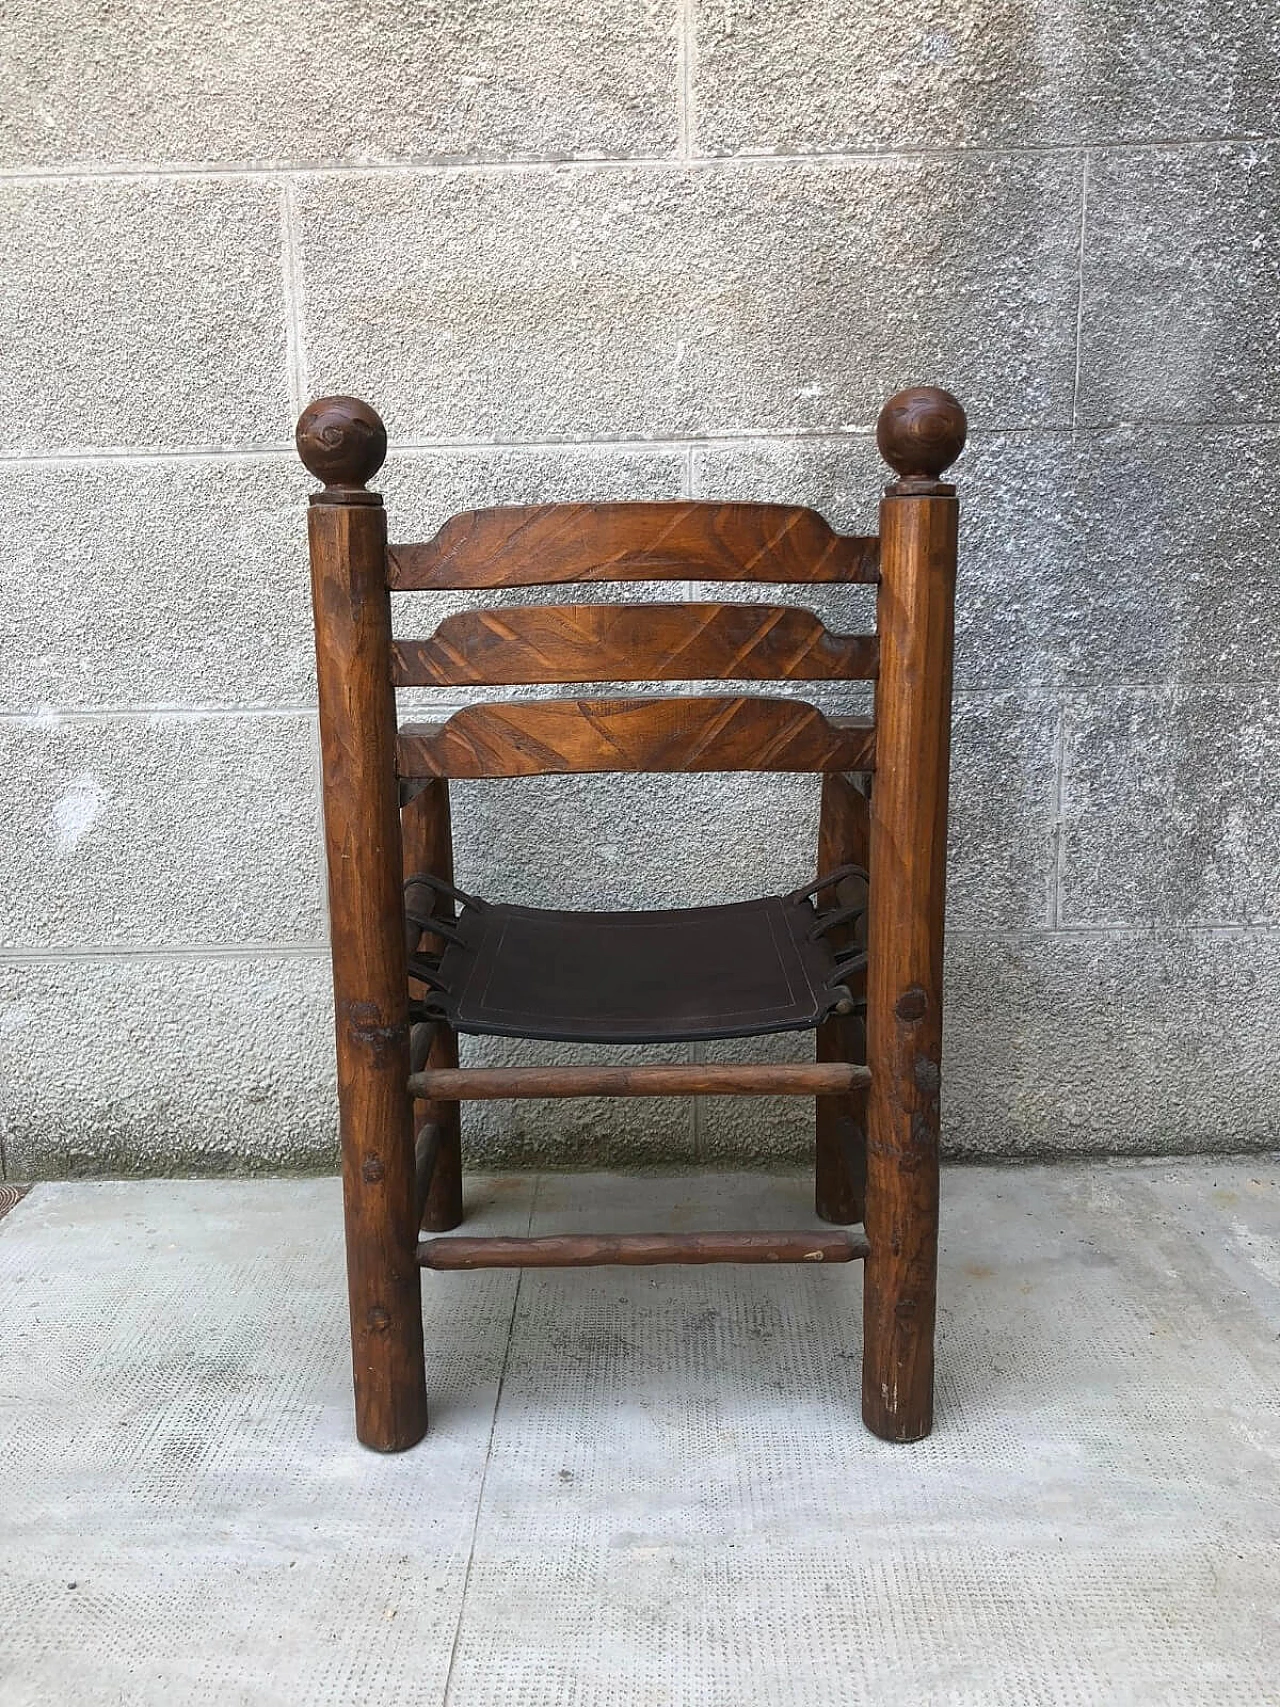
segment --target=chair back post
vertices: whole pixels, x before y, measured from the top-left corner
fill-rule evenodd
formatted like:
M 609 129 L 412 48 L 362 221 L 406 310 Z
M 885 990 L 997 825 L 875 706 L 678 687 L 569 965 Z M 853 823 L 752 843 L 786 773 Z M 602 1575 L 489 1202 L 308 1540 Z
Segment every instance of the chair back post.
M 386 457 L 386 431 L 375 411 L 357 398 L 331 397 L 309 405 L 298 421 L 296 443 L 304 465 L 325 487 L 310 499 L 309 528 L 336 1028 L 338 1086 L 357 1431 L 361 1443 L 380 1451 L 404 1450 L 422 1438 L 427 1424 L 415 1200 L 414 1134 L 407 1085 L 410 1068 L 394 698 L 390 665 L 391 625 L 386 566 L 386 523 L 381 497 L 364 487 Z
M 934 388 L 915 388 L 891 399 L 881 414 L 876 435 L 882 454 L 899 476 L 887 489 L 881 508 L 881 583 L 878 596 L 880 671 L 876 689 L 877 760 L 871 799 L 867 1001 L 868 1137 L 865 1228 L 869 1245 L 864 1291 L 863 1416 L 872 1432 L 891 1441 L 912 1441 L 927 1435 L 932 1425 L 946 840 L 958 506 L 954 488 L 938 478 L 964 448 L 965 414 L 954 396 Z

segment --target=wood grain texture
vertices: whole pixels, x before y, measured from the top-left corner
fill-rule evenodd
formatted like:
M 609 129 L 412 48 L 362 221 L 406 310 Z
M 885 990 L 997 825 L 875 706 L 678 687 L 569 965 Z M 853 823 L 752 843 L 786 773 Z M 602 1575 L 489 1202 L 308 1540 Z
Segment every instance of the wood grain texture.
M 324 482 L 324 491 L 311 497 L 311 504 L 351 504 L 381 507 L 381 497 L 364 489 L 386 459 L 387 435 L 383 422 L 371 405 L 359 398 L 339 394 L 316 400 L 303 411 L 296 425 L 295 442 L 301 460 L 315 478 Z
M 940 475 L 960 456 L 966 442 L 967 422 L 963 406 L 952 393 L 932 386 L 915 386 L 898 393 L 887 401 L 878 418 L 876 435 L 879 451 L 899 477 L 887 490 L 894 495 L 954 495 L 955 487 L 940 480 Z
M 842 1096 L 819 1099 L 816 1108 L 815 1204 L 818 1217 L 841 1226 L 863 1220 L 865 1183 L 865 1089 Z M 817 874 L 819 878 L 849 863 L 869 868 L 869 825 L 867 796 L 844 775 L 831 772 L 823 777 L 819 819 Z M 818 1061 L 865 1063 L 865 1022 L 861 1014 L 832 1015 L 816 1029 L 816 1054 Z M 860 905 L 865 886 L 857 879 L 846 879 L 837 896 L 827 892 L 822 898 L 827 905 Z M 849 926 L 834 928 L 829 939 L 838 950 L 857 946 L 865 940 L 865 932 Z M 862 996 L 866 974 L 854 974 L 849 982 L 854 996 Z
M 628 1097 L 683 1095 L 839 1095 L 867 1083 L 867 1068 L 846 1063 L 811 1064 L 807 1063 L 719 1064 L 702 1063 L 689 1065 L 567 1066 L 516 1068 L 466 1068 L 453 1071 L 429 1070 L 408 1080 L 413 1094 L 440 1100 L 490 1100 L 511 1098 Z
M 447 780 L 431 779 L 402 805 L 401 820 L 404 876 L 426 873 L 450 882 L 454 879 L 450 803 Z M 461 1224 L 463 1213 L 460 1112 L 456 1103 L 436 1103 L 420 1099 L 414 1103 L 414 1126 L 432 1125 L 438 1129 L 439 1139 L 429 1190 L 422 1202 L 420 1227 L 436 1232 L 445 1232 Z M 431 1029 L 426 1065 L 446 1069 L 458 1066 L 457 1036 L 443 1021 Z M 445 946 L 443 937 L 420 931 L 406 920 L 406 942 L 409 952 L 441 952 Z M 449 902 L 438 893 L 434 898 L 433 912 L 448 917 Z M 424 986 L 410 979 L 411 994 L 418 1000 L 428 994 Z
M 800 1231 L 728 1233 L 612 1235 L 566 1235 L 531 1238 L 462 1238 L 422 1241 L 417 1256 L 421 1266 L 438 1270 L 466 1270 L 486 1268 L 528 1268 L 736 1263 L 845 1263 L 865 1257 L 865 1241 L 842 1233 Z
M 395 760 L 395 711 L 389 671 L 390 611 L 385 582 L 385 519 L 380 505 L 341 501 L 312 503 L 309 519 L 336 1034 L 338 1090 L 357 1433 L 363 1444 L 382 1451 L 403 1450 L 422 1438 L 427 1422 L 417 1238 L 412 1107 L 404 1089 L 409 1069 L 408 993 L 401 897 L 401 842 Z
M 872 724 L 860 719 L 829 719 L 816 708 L 799 701 L 761 697 L 687 697 L 656 699 L 638 697 L 608 700 L 547 700 L 496 703 L 463 708 L 441 725 L 407 725 L 400 731 L 398 767 L 403 778 L 436 776 L 465 779 L 599 772 L 817 771 L 872 769 L 876 744 Z
M 875 636 L 832 634 L 813 613 L 799 608 L 738 603 L 530 606 L 462 612 L 447 618 L 430 638 L 392 643 L 393 681 L 398 688 L 625 681 L 708 680 L 833 680 L 874 679 L 879 649 Z
M 673 501 L 669 502 L 581 503 L 502 507 L 463 513 L 452 517 L 429 543 L 392 545 L 389 556 L 390 585 L 396 589 L 463 589 L 631 580 L 708 580 L 787 583 L 875 581 L 879 542 L 873 537 L 839 536 L 815 510 L 786 505 Z
M 867 1054 L 870 1068 L 865 1229 L 871 1247 L 864 1291 L 863 1415 L 869 1429 L 886 1440 L 921 1439 L 932 1427 L 938 1214 L 938 1158 L 942 1022 L 942 980 L 957 503 L 946 496 L 888 496 L 882 503 L 883 579 L 877 603 L 882 657 L 876 709 L 882 763 L 870 796 L 871 872 L 868 925 Z
M 440 1158 L 442 1131 L 441 1126 L 432 1120 L 420 1127 L 415 1140 L 415 1202 L 420 1226 L 422 1225 L 433 1178 Z

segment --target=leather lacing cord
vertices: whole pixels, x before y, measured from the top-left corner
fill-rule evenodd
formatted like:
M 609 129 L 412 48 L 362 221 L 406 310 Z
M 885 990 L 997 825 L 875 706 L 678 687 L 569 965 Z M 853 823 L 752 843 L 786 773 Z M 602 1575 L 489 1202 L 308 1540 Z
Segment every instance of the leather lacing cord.
M 783 898 L 788 902 L 797 904 L 810 900 L 824 889 L 836 885 L 850 877 L 857 877 L 869 883 L 869 873 L 863 866 L 852 863 L 835 868 L 811 885 L 792 892 Z
M 455 943 L 462 941 L 457 919 L 414 905 L 412 890 L 423 884 L 437 896 L 443 895 L 464 907 L 469 907 L 478 912 L 485 910 L 487 903 L 482 899 L 466 893 L 447 881 L 427 873 L 415 873 L 404 882 L 405 918 L 423 931 Z M 412 953 L 407 958 L 407 971 L 411 978 L 448 998 L 452 992 L 440 976 L 440 956 Z M 434 1020 L 448 1017 L 447 1008 L 428 998 L 422 1001 L 411 1001 L 409 1005 L 410 1018 L 414 1021 Z
M 856 998 L 845 982 L 849 976 L 866 968 L 868 961 L 866 949 L 853 947 L 834 952 L 835 970 L 827 986 L 831 1001 L 827 1012 L 845 1015 L 866 1010 L 865 998 Z M 785 900 L 798 904 L 810 902 L 825 889 L 837 886 L 847 878 L 857 878 L 868 884 L 870 875 L 864 866 L 852 863 L 837 867 L 813 884 L 788 895 Z M 865 916 L 866 908 L 864 904 L 817 913 L 816 922 L 808 934 L 808 941 L 817 941 L 830 930 L 854 923 Z

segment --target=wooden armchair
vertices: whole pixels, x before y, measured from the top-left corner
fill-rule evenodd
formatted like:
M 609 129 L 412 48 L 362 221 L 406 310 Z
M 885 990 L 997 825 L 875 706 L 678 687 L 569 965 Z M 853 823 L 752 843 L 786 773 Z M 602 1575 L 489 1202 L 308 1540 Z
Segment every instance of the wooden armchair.
M 919 387 L 892 398 L 878 420 L 878 446 L 897 474 L 882 500 L 879 537 L 841 537 L 814 511 L 782 505 L 696 502 L 572 504 L 490 509 L 453 517 L 429 543 L 389 546 L 381 497 L 365 488 L 386 457 L 386 430 L 367 403 L 339 396 L 312 403 L 297 425 L 299 455 L 322 486 L 309 509 L 357 1432 L 362 1443 L 385 1452 L 412 1447 L 428 1425 L 419 1270 L 650 1262 L 864 1262 L 863 1417 L 883 1439 L 916 1441 L 931 1429 L 936 1269 L 943 922 L 957 499 L 939 477 L 964 447 L 965 413 L 948 392 Z M 504 1239 L 436 1236 L 462 1221 L 460 1103 L 477 1098 L 790 1094 L 816 1097 L 816 1212 L 845 1231 Z M 675 912 L 597 914 L 514 907 L 453 889 L 448 781 L 586 771 L 816 771 L 823 773 L 816 886 L 799 894 Z M 390 591 L 519 587 L 625 580 L 879 583 L 875 636 L 832 634 L 808 611 L 765 604 L 527 605 L 452 615 L 427 640 L 392 639 Z M 792 697 L 538 698 L 467 706 L 441 724 L 396 726 L 395 688 L 709 679 L 767 681 L 873 679 L 875 719 L 832 718 Z M 818 1035 L 815 1063 L 458 1068 L 458 1031 L 619 1042 L 729 1037 L 813 1027 Z

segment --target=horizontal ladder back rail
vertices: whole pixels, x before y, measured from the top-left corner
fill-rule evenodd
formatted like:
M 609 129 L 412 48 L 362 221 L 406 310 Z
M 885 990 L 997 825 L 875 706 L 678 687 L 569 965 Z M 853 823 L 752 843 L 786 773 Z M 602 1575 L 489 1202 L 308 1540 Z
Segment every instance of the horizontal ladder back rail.
M 765 1232 L 615 1235 L 566 1235 L 526 1238 L 452 1236 L 421 1241 L 417 1248 L 418 1265 L 429 1269 L 530 1268 L 731 1263 L 841 1263 L 864 1259 L 870 1249 L 862 1236 L 828 1230 L 805 1232 Z
M 391 545 L 388 549 L 388 583 L 395 590 L 467 589 L 635 580 L 691 580 L 790 583 L 873 583 L 878 579 L 879 538 L 838 535 L 821 515 L 809 508 L 777 504 L 672 501 L 664 502 L 578 503 L 498 507 L 454 515 L 429 542 Z
M 392 679 L 397 688 L 626 681 L 767 680 L 873 680 L 877 672 L 878 644 L 875 635 L 832 634 L 814 613 L 795 607 L 739 603 L 526 606 L 462 612 L 446 618 L 429 638 L 392 643 Z
M 684 1095 L 813 1096 L 846 1094 L 870 1083 L 867 1067 L 843 1062 L 804 1063 L 655 1065 L 618 1067 L 582 1066 L 435 1069 L 412 1075 L 407 1086 L 416 1098 L 443 1101 L 586 1097 L 639 1097 Z
M 442 724 L 408 724 L 400 729 L 397 761 L 401 778 L 444 777 L 468 780 L 503 777 L 600 772 L 826 771 L 859 772 L 874 769 L 875 729 L 867 719 L 830 717 L 802 701 L 768 697 L 690 697 L 671 698 L 559 699 L 493 703 L 462 708 Z

